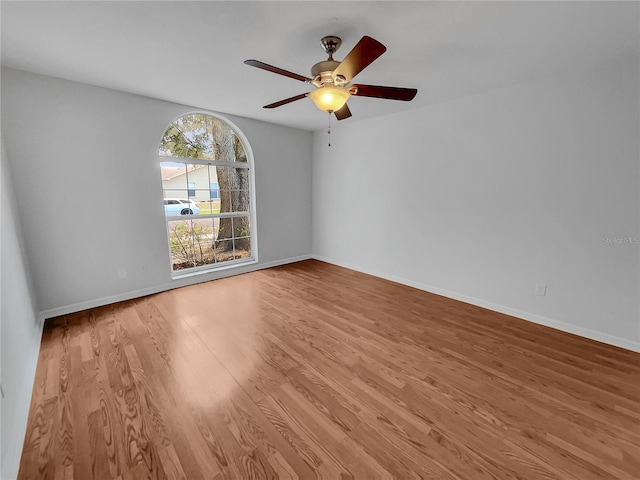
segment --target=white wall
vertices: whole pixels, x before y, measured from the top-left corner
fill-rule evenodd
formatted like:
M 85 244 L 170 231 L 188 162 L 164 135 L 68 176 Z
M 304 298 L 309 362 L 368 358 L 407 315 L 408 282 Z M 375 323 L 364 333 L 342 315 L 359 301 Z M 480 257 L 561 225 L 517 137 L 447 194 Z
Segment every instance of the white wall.
M 255 155 L 260 267 L 308 256 L 312 251 L 320 258 L 628 348 L 639 349 L 639 245 L 615 242 L 619 239 L 637 239 L 640 231 L 638 119 L 638 63 L 531 83 L 369 121 L 336 123 L 330 149 L 323 131 L 312 133 L 231 116 L 227 117 L 246 134 Z M 2 151 L 2 381 L 6 396 L 2 403 L 2 478 L 14 477 L 23 437 L 41 331 L 36 312 L 60 313 L 182 284 L 171 280 L 166 241 L 157 145 L 164 128 L 176 117 L 194 109 L 161 101 L 4 68 L 2 74 L 2 115 L 6 146 Z M 548 284 L 547 296 L 534 296 L 535 284 Z M 357 117 L 357 103 L 374 99 L 353 99 L 352 110 Z M 129 276 L 118 279 L 118 268 L 125 267 Z M 310 194 L 313 186 L 313 220 Z
M 1 443 L 1 479 L 9 480 L 16 477 L 26 426 L 34 376 L 43 325 L 37 318 L 38 309 L 31 290 L 28 263 L 24 255 L 23 242 L 19 219 L 15 214 L 16 204 L 4 143 L 2 141 L 0 174 L 1 178 L 0 245 L 0 310 L 1 380 L 5 397 L 0 401 L 1 421 L 0 435 Z
M 21 213 L 28 257 L 31 264 L 38 304 L 48 314 L 58 314 L 192 282 L 215 278 L 222 274 L 203 275 L 180 281 L 171 281 L 159 164 L 157 152 L 160 139 L 167 125 L 180 115 L 197 109 L 139 96 L 10 69 L 2 69 L 2 117 L 7 149 L 14 174 L 17 208 Z M 236 269 L 236 273 L 309 256 L 311 252 L 311 167 L 312 133 L 233 116 L 225 116 L 246 135 L 254 153 L 258 220 L 259 264 Z M 120 279 L 117 270 L 124 267 L 128 278 Z
M 327 147 L 325 131 L 314 133 L 313 204 L 313 251 L 319 258 L 624 347 L 639 350 L 639 221 L 639 95 L 638 58 L 629 62 L 609 65 L 597 71 L 576 72 L 420 109 L 410 109 L 400 114 L 355 123 L 339 122 L 332 130 L 332 147 Z M 631 237 L 631 243 L 605 244 L 602 238 L 619 239 Z M 535 296 L 536 284 L 548 285 L 547 296 Z M 377 100 L 355 98 L 350 101 L 355 117 L 359 102 Z

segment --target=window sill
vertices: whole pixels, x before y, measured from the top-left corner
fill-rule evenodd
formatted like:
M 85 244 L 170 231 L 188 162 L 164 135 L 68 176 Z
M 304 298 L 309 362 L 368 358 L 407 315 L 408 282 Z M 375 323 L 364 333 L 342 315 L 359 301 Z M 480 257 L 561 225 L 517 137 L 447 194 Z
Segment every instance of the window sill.
M 257 259 L 253 258 L 248 259 L 244 259 L 236 261 L 225 262 L 224 265 L 217 266 L 205 265 L 207 266 L 195 267 L 186 271 L 182 271 L 172 272 L 172 280 L 178 280 L 190 277 L 218 272 L 240 267 L 245 265 L 249 265 L 257 263 Z

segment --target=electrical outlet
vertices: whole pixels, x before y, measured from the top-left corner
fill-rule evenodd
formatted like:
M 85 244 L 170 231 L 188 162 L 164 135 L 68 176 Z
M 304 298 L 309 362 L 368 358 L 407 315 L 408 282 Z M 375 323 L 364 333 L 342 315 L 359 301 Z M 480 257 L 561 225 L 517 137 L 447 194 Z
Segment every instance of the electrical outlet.
M 127 278 L 127 271 L 125 267 L 120 267 L 118 270 L 118 276 L 120 279 L 124 279 Z
M 547 285 L 542 284 L 538 284 L 537 286 L 536 284 L 535 294 L 538 296 L 545 296 L 546 294 L 547 289 Z

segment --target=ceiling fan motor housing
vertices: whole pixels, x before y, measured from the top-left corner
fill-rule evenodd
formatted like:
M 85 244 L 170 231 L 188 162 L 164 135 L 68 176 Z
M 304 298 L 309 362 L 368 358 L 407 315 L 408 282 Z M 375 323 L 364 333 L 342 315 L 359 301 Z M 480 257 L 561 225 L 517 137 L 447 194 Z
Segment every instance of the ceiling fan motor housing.
M 316 63 L 311 69 L 312 83 L 319 87 L 327 85 L 343 85 L 346 81 L 345 77 L 339 76 L 334 78 L 333 72 L 340 64 L 340 62 L 333 60 L 327 60 Z

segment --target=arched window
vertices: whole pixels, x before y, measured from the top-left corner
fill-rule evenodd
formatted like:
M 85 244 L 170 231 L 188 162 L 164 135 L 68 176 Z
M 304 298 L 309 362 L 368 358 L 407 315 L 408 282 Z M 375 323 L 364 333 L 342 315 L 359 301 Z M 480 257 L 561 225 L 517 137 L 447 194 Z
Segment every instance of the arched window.
M 164 133 L 159 150 L 164 198 L 164 206 L 173 275 L 203 270 L 210 270 L 255 261 L 255 235 L 252 223 L 253 176 L 250 150 L 236 130 L 220 118 L 208 114 L 195 113 L 182 116 L 170 124 Z

